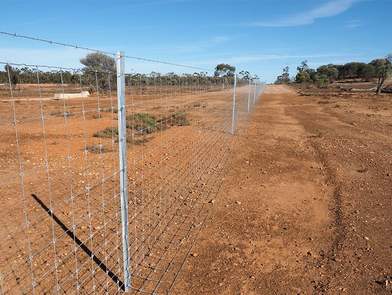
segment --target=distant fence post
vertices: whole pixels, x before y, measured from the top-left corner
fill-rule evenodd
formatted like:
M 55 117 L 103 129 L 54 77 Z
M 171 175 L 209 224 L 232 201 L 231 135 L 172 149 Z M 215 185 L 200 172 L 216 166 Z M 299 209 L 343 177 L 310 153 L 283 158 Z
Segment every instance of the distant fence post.
M 257 87 L 257 83 L 255 80 L 254 85 L 254 91 L 253 100 L 253 104 L 255 104 L 256 100 L 256 93 Z
M 249 87 L 248 91 L 248 95 L 247 108 L 248 114 L 250 111 L 250 106 L 251 90 L 251 79 L 249 79 L 249 82 L 248 89 Z
M 236 118 L 235 114 L 236 110 L 236 96 L 237 80 L 237 76 L 235 72 L 234 74 L 234 82 L 233 93 L 232 110 L 232 125 L 231 132 L 234 136 L 235 130 L 235 124 Z
M 264 90 L 264 85 L 265 87 L 264 83 L 261 83 L 260 86 L 260 91 L 259 89 L 260 95 L 259 99 L 261 99 L 261 95 L 263 94 Z
M 129 251 L 128 228 L 128 201 L 127 156 L 126 122 L 125 95 L 125 64 L 124 55 L 122 52 L 118 52 L 116 56 L 117 86 L 118 112 L 118 129 L 119 151 L 119 165 L 120 187 L 121 218 L 122 234 L 123 269 L 124 273 L 124 291 L 128 291 L 131 285 Z

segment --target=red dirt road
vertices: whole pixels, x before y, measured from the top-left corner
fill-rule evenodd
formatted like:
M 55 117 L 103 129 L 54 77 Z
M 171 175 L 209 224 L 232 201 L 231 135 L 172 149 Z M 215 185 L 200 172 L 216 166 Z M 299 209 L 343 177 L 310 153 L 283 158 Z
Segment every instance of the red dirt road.
M 392 101 L 390 95 L 379 98 L 304 97 L 284 86 L 269 86 L 248 124 L 241 125 L 232 157 L 231 168 L 224 180 L 222 189 L 212 204 L 211 216 L 195 245 L 174 290 L 174 294 L 392 294 Z

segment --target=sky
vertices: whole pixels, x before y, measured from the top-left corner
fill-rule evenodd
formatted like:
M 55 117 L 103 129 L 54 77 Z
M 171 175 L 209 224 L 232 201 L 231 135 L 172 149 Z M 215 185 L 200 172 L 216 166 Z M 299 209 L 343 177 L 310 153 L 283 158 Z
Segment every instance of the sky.
M 259 76 L 263 81 L 273 82 L 285 66 L 289 66 L 291 75 L 295 75 L 296 67 L 304 60 L 308 60 L 309 65 L 313 67 L 331 63 L 340 64 L 352 61 L 368 62 L 375 58 L 383 57 L 392 52 L 392 0 L 113 0 L 109 1 L 93 0 L 72 0 L 64 1 L 42 0 L 2 0 L 0 31 L 29 35 L 113 52 L 123 51 L 128 55 L 149 58 L 200 67 L 212 73 L 217 63 L 229 63 L 239 70 L 247 70 Z M 39 43 L 0 35 L 0 61 L 68 67 L 80 67 L 79 59 L 89 52 L 81 50 Z M 165 72 L 192 73 L 192 69 L 126 59 L 127 72 Z

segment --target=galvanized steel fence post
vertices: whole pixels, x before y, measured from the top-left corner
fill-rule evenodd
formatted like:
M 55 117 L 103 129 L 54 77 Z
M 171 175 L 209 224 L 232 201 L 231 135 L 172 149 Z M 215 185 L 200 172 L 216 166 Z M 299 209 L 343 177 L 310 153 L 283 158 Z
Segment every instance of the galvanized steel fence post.
M 234 74 L 234 84 L 233 93 L 232 110 L 232 123 L 231 134 L 233 134 L 234 136 L 235 130 L 235 123 L 236 117 L 235 119 L 236 105 L 236 94 L 237 80 L 237 76 L 238 75 Z
M 117 84 L 118 114 L 119 159 L 120 192 L 121 214 L 122 238 L 123 265 L 124 277 L 124 291 L 128 291 L 131 285 L 130 270 L 128 231 L 128 193 L 127 186 L 128 188 L 127 169 L 127 148 L 126 131 L 125 86 L 125 77 L 124 70 L 125 64 L 123 52 L 118 52 L 116 56 Z

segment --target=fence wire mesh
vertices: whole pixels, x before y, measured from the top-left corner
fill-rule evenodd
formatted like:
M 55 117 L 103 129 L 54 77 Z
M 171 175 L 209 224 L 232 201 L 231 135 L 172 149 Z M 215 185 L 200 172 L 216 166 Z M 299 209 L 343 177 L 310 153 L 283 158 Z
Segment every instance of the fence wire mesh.
M 1 203 L 0 288 L 1 294 L 69 294 L 121 293 L 128 287 L 124 285 L 124 266 L 120 190 L 119 147 L 117 73 L 108 71 L 3 63 L 5 69 L 0 72 L 0 183 Z M 236 128 L 241 123 L 246 123 L 262 91 L 262 83 L 239 78 L 235 90 L 233 77 L 214 77 L 203 73 L 175 74 L 160 74 L 155 72 L 150 74 L 137 73 L 125 74 L 127 187 L 128 199 L 128 250 L 131 293 L 165 294 L 170 292 L 209 212 L 211 201 L 218 191 L 229 161 Z

